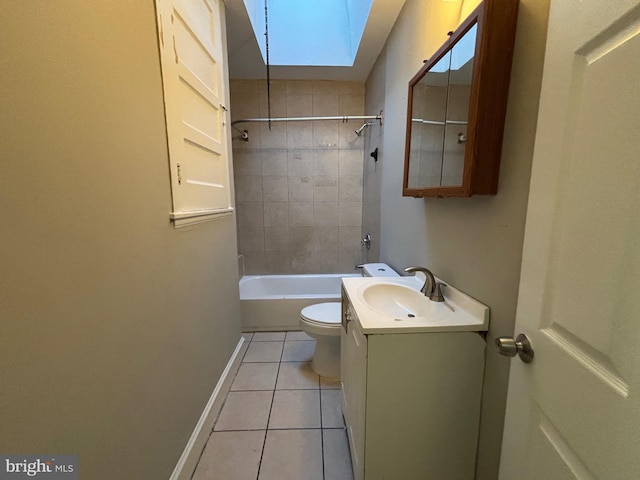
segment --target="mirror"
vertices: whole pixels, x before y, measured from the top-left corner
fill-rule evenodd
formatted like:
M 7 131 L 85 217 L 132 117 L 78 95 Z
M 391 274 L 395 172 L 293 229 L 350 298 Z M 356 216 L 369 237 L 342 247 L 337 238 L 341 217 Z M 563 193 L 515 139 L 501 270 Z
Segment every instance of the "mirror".
M 463 181 L 464 158 L 467 134 L 468 115 L 474 59 L 475 44 L 478 25 L 474 24 L 455 44 L 450 53 L 450 62 L 447 106 L 444 137 L 444 146 L 442 160 L 442 172 L 440 186 L 461 186 Z
M 518 0 L 507 0 L 507 8 L 498 10 L 492 3 L 481 4 L 455 32 L 450 33 L 450 39 L 425 64 L 409 83 L 409 96 L 403 196 L 422 197 L 469 196 L 475 194 L 496 194 L 497 180 L 514 39 Z M 492 36 L 486 33 L 491 28 Z
M 413 111 L 411 117 L 411 129 L 412 129 L 408 185 L 412 188 L 437 187 L 441 184 L 443 143 L 445 135 L 445 122 L 447 114 L 449 71 L 451 53 L 447 52 L 424 76 L 414 87 Z

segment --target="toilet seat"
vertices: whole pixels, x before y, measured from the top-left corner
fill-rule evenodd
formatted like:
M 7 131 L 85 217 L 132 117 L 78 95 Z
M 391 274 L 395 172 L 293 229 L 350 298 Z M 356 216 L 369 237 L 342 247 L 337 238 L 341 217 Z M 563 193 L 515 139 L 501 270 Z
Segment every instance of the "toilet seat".
M 300 314 L 301 320 L 313 325 L 327 328 L 336 327 L 340 328 L 341 322 L 341 302 L 326 302 L 322 303 L 316 304 L 303 308 Z

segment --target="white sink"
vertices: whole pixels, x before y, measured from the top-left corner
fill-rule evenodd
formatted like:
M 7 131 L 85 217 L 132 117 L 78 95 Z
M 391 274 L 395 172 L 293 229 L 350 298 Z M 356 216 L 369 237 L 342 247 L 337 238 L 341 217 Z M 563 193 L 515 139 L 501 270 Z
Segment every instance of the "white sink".
M 366 303 L 373 309 L 384 315 L 398 319 L 412 318 L 425 316 L 429 312 L 431 300 L 419 291 L 407 286 L 389 283 L 378 283 L 365 287 L 361 292 L 362 299 Z
M 414 277 L 381 278 L 377 277 L 355 277 L 342 279 L 344 290 L 353 306 L 357 315 L 357 320 L 364 334 L 381 333 L 407 333 L 457 331 L 487 331 L 489 322 L 489 308 L 451 286 L 443 288 L 445 302 L 434 302 L 419 291 L 424 281 Z

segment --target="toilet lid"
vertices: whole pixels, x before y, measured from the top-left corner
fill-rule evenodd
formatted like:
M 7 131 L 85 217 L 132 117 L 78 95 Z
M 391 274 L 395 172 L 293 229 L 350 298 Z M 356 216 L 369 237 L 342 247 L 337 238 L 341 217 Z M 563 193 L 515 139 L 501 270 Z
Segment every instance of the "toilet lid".
M 320 324 L 341 324 L 341 302 L 329 302 L 324 303 L 316 304 L 303 308 L 301 312 L 301 317 L 307 321 Z

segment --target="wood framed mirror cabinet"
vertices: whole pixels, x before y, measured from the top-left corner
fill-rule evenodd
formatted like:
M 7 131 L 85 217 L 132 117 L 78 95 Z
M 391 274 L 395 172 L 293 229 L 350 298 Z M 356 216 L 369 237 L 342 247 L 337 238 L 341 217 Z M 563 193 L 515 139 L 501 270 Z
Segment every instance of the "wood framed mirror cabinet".
M 403 188 L 403 196 L 422 197 L 464 197 L 497 193 L 502 143 L 517 19 L 518 0 L 484 0 L 457 29 L 449 34 L 449 40 L 428 59 L 409 84 L 407 124 Z

